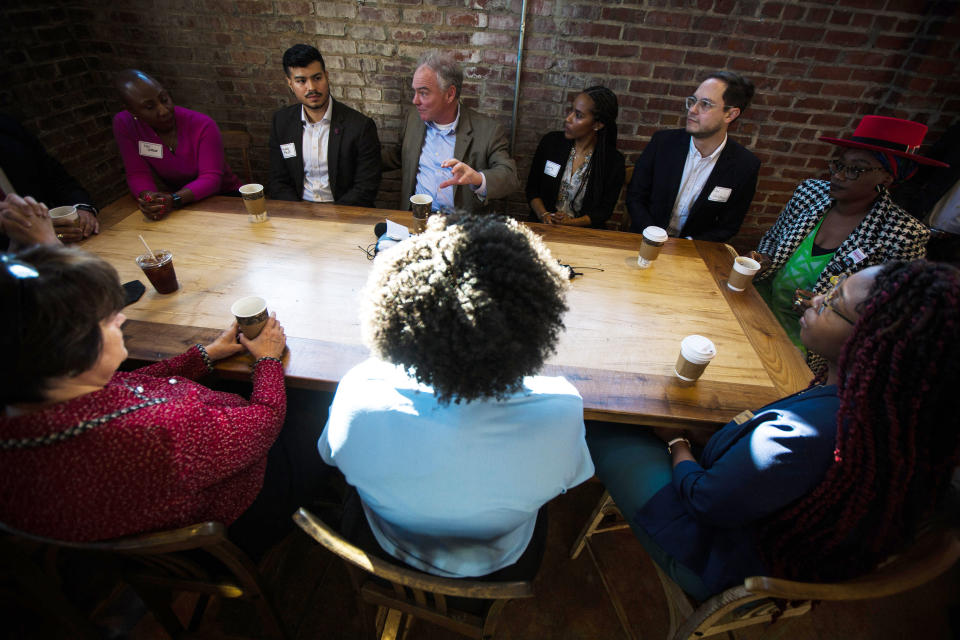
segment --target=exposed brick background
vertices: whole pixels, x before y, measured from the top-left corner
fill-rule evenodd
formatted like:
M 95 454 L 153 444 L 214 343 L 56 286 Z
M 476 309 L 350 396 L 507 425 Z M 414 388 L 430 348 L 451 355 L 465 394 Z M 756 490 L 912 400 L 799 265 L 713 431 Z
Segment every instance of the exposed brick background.
M 960 0 L 677 0 L 617 1 L 529 0 L 515 155 L 524 182 L 537 141 L 546 131 L 559 129 L 572 97 L 585 86 L 604 83 L 620 96 L 620 149 L 633 161 L 654 131 L 679 124 L 683 100 L 707 71 L 727 67 L 753 78 L 759 89 L 754 103 L 730 132 L 764 161 L 757 196 L 736 244 L 747 248 L 770 225 L 798 181 L 822 173 L 833 147 L 816 141 L 819 135 L 849 134 L 863 114 L 893 115 L 928 123 L 931 141 L 960 116 Z M 123 3 L 7 0 L 2 10 L 4 70 L 0 71 L 0 108 L 20 117 L 102 204 L 123 193 L 121 168 L 110 134 L 110 117 L 120 106 L 111 88 L 111 73 L 126 66 L 138 67 L 156 76 L 172 93 L 177 104 L 209 113 L 225 129 L 245 129 L 253 135 L 255 179 L 266 181 L 268 130 L 272 111 L 291 102 L 279 61 L 284 49 L 297 42 L 313 43 L 325 56 L 335 96 L 376 119 L 383 143 L 395 142 L 416 58 L 431 45 L 456 50 L 466 70 L 464 102 L 510 126 L 521 0 L 398 0 L 127 0 Z M 396 177 L 386 178 L 378 200 L 390 207 L 396 202 Z M 520 194 L 504 207 L 513 215 L 526 213 Z

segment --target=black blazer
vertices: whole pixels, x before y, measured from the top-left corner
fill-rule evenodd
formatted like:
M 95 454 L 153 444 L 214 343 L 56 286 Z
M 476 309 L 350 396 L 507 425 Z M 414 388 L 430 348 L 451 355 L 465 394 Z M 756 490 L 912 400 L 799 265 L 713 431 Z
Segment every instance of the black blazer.
M 331 98 L 333 107 L 328 144 L 328 171 L 334 200 L 337 204 L 374 207 L 381 179 L 380 158 L 380 146 L 375 123 L 367 116 Z M 282 108 L 274 114 L 269 142 L 270 156 L 270 178 L 267 190 L 269 196 L 274 199 L 296 201 L 302 200 L 304 173 L 302 150 L 303 127 L 301 119 L 301 103 Z M 280 146 L 289 143 L 295 144 L 296 156 L 284 159 Z
M 79 204 L 93 204 L 90 195 L 63 167 L 58 161 L 51 157 L 39 141 L 14 118 L 0 114 L 0 165 L 14 188 L 21 197 L 30 196 L 52 208 L 60 206 Z
M 679 236 L 722 242 L 736 235 L 745 216 L 755 192 L 760 161 L 755 155 L 728 137 L 727 142 L 703 188 L 694 203 Z M 641 234 L 645 227 L 652 225 L 667 229 L 678 192 L 689 148 L 690 134 L 683 129 L 659 131 L 653 135 L 637 162 L 626 196 L 626 203 L 631 219 L 631 231 Z M 709 201 L 709 197 L 717 186 L 732 189 L 726 202 Z
M 535 153 L 526 185 L 526 198 L 528 203 L 538 197 L 542 199 L 547 211 L 555 211 L 558 194 L 573 141 L 566 139 L 562 131 L 549 132 L 542 138 Z M 602 185 L 596 179 L 597 171 L 591 170 L 583 200 L 583 214 L 589 215 L 593 227 L 602 227 L 612 214 L 625 178 L 625 160 L 622 154 L 615 149 L 606 149 L 606 154 L 602 161 Z M 546 161 L 554 162 L 560 166 L 556 176 L 552 177 L 545 172 Z M 597 189 L 601 189 L 599 208 L 588 210 Z M 531 208 L 531 220 L 540 221 Z M 590 162 L 597 161 L 596 156 Z

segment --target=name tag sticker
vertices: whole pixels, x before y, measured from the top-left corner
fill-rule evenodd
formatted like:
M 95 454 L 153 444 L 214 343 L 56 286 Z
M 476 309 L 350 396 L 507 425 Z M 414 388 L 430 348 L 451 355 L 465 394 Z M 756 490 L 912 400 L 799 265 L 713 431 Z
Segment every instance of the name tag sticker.
M 281 144 L 280 147 L 284 159 L 292 158 L 296 156 L 296 152 L 295 143 L 289 143 L 285 144 Z
M 162 159 L 163 155 L 163 149 L 162 144 L 143 141 L 138 141 L 139 145 L 139 155 L 147 157 Z
M 709 201 L 718 202 L 727 202 L 732 194 L 732 189 L 730 188 L 717 186 L 713 189 L 708 198 Z
M 855 248 L 853 251 L 848 254 L 848 259 L 852 261 L 854 265 L 862 261 L 867 257 L 865 253 L 859 248 Z
M 548 160 L 545 164 L 544 169 L 545 174 L 551 177 L 556 177 L 558 174 L 560 169 L 560 165 L 554 162 Z

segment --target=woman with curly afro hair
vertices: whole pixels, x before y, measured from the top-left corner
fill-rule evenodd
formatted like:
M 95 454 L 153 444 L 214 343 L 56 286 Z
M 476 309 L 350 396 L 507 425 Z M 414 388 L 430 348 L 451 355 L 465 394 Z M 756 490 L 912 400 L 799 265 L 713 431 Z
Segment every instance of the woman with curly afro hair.
M 584 436 L 582 397 L 565 378 L 536 375 L 553 351 L 563 327 L 567 275 L 538 237 L 512 219 L 457 214 L 431 217 L 426 230 L 378 256 L 362 297 L 360 325 L 373 357 L 351 369 L 340 382 L 318 447 L 326 463 L 337 466 L 359 495 L 371 535 L 386 553 L 420 570 L 446 577 L 476 577 L 539 564 L 545 526 L 537 511 L 552 498 L 594 475 Z
M 870 267 L 835 282 L 831 290 L 815 298 L 800 320 L 802 341 L 828 361 L 827 373 L 807 389 L 733 421 L 714 434 L 695 458 L 688 441 L 675 431 L 661 433 L 668 444 L 653 435 L 604 424 L 589 424 L 588 441 L 598 474 L 652 558 L 688 593 L 700 601 L 755 574 L 811 581 L 838 581 L 867 573 L 892 554 L 902 552 L 926 520 L 941 506 L 960 453 L 955 397 L 960 378 L 960 272 L 947 265 L 915 260 Z

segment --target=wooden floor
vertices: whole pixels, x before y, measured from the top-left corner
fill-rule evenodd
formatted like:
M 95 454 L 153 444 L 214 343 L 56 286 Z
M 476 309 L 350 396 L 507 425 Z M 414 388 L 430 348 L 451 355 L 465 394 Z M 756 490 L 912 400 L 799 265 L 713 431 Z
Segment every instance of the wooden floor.
M 559 497 L 550 506 L 550 530 L 544 563 L 536 583 L 536 598 L 508 603 L 496 635 L 499 640 L 542 639 L 565 640 L 623 640 L 628 636 L 622 631 L 591 560 L 585 552 L 576 560 L 568 559 L 569 547 L 602 489 L 598 482 L 590 482 Z M 933 583 L 899 596 L 866 602 L 820 605 L 809 615 L 794 621 L 779 634 L 759 628 L 742 631 L 737 637 L 746 640 L 763 637 L 804 640 L 825 639 L 953 639 L 950 617 L 960 614 L 960 568 L 956 567 Z M 373 609 L 360 610 L 350 589 L 346 573 L 339 561 L 297 531 L 283 543 L 282 555 L 265 576 L 281 609 L 281 615 L 294 639 L 352 640 L 363 637 L 361 615 L 373 616 Z M 667 628 L 666 606 L 652 564 L 638 543 L 627 531 L 605 534 L 594 539 L 596 554 L 627 610 L 634 639 L 664 639 Z M 257 620 L 245 609 L 230 605 L 213 612 L 210 617 L 212 637 L 256 637 Z M 419 621 L 410 632 L 410 640 L 450 640 L 461 637 Z M 142 620 L 131 636 L 134 640 L 152 640 L 166 637 L 149 615 Z M 953 629 L 960 629 L 955 618 Z

